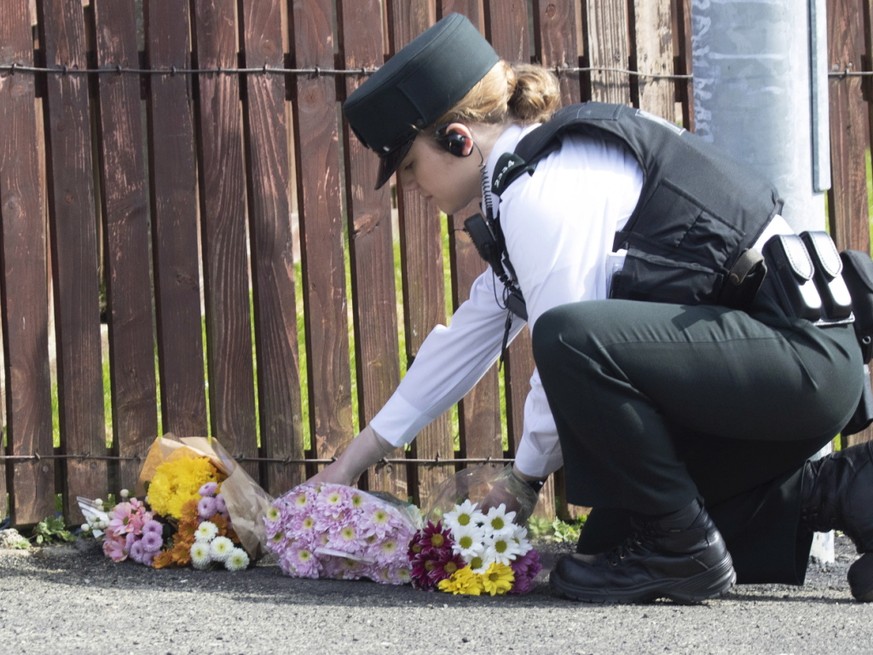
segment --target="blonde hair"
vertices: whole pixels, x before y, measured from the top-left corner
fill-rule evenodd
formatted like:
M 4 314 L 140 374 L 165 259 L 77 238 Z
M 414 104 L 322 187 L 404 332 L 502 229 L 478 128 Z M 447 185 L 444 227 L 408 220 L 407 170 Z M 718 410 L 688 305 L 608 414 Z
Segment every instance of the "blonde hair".
M 545 122 L 560 106 L 561 101 L 559 84 L 556 75 L 541 66 L 526 64 L 511 65 L 501 60 L 451 109 L 435 122 L 436 127 L 453 122 L 496 124 L 508 121 L 526 124 Z

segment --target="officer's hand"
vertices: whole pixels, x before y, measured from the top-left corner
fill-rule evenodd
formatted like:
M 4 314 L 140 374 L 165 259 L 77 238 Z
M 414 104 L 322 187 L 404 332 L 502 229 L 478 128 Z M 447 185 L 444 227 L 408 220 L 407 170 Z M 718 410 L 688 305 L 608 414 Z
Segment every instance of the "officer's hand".
M 365 470 L 370 466 L 374 465 L 387 455 L 394 447 L 374 432 L 368 425 L 357 435 L 337 459 L 313 477 L 308 481 L 319 483 L 333 483 L 347 485 L 354 485 Z
M 538 493 L 515 472 L 512 465 L 507 465 L 495 478 L 489 491 L 481 503 L 483 512 L 504 503 L 507 512 L 512 511 L 516 513 L 514 522 L 519 525 L 524 525 L 535 509 L 538 499 Z
M 310 478 L 307 482 L 316 483 L 331 483 L 349 486 L 354 485 L 358 478 L 352 479 L 340 464 L 338 459 L 328 465 L 315 475 Z

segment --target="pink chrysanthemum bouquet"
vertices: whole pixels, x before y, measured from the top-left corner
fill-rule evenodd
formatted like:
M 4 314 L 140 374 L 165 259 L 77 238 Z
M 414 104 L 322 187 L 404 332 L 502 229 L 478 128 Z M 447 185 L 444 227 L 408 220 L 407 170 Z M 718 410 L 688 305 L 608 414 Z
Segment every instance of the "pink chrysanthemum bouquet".
M 352 487 L 336 484 L 319 484 L 305 483 L 274 500 L 266 512 L 265 521 L 267 541 L 266 548 L 275 555 L 283 572 L 294 577 L 354 579 L 367 578 L 385 584 L 403 584 L 410 582 L 410 569 L 407 557 L 408 544 L 420 524 L 420 516 L 414 508 L 385 500 Z

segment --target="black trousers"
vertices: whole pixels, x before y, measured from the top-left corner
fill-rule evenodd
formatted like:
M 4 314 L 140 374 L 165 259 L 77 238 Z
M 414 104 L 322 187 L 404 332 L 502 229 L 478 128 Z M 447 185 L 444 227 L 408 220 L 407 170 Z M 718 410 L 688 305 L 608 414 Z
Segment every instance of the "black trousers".
M 534 356 L 557 426 L 564 458 L 567 499 L 573 504 L 594 507 L 579 546 L 592 552 L 613 547 L 627 534 L 630 514 L 657 516 L 676 510 L 701 497 L 729 546 L 740 581 L 802 582 L 812 536 L 799 528 L 801 470 L 804 462 L 838 433 L 856 409 L 864 382 L 860 352 L 851 326 L 819 328 L 805 321 L 708 305 L 686 306 L 632 301 L 612 300 L 575 303 L 556 308 L 540 316 L 533 331 Z

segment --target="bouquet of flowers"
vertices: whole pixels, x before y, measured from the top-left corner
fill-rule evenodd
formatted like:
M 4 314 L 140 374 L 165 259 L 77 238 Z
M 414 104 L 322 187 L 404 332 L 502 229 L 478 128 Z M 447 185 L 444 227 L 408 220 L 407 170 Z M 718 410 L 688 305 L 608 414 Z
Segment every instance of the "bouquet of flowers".
M 513 522 L 516 512 L 507 512 L 504 503 L 482 512 L 477 504 L 468 499 L 447 512 L 435 523 L 431 520 L 414 535 L 408 550 L 413 586 L 428 590 L 436 589 L 455 594 L 481 595 L 525 594 L 533 588 L 535 578 L 542 568 L 538 553 L 527 540 L 527 530 Z
M 253 514 L 270 499 L 215 441 L 196 437 L 178 439 L 165 435 L 152 445 L 140 476 L 140 486 L 144 492 L 141 499 L 122 489 L 118 503 L 79 497 L 78 503 L 86 519 L 83 529 L 102 541 L 103 552 L 115 562 L 129 560 L 156 568 L 190 565 L 202 569 L 218 566 L 234 571 L 245 569 L 260 553 L 260 539 L 253 527 L 261 523 Z
M 403 584 L 410 582 L 410 569 L 407 557 L 408 545 L 420 524 L 420 514 L 417 509 L 385 496 L 377 496 L 345 485 L 303 483 L 272 502 L 265 516 L 267 550 L 275 554 L 283 572 L 291 577 L 354 579 L 367 578 L 384 584 Z

